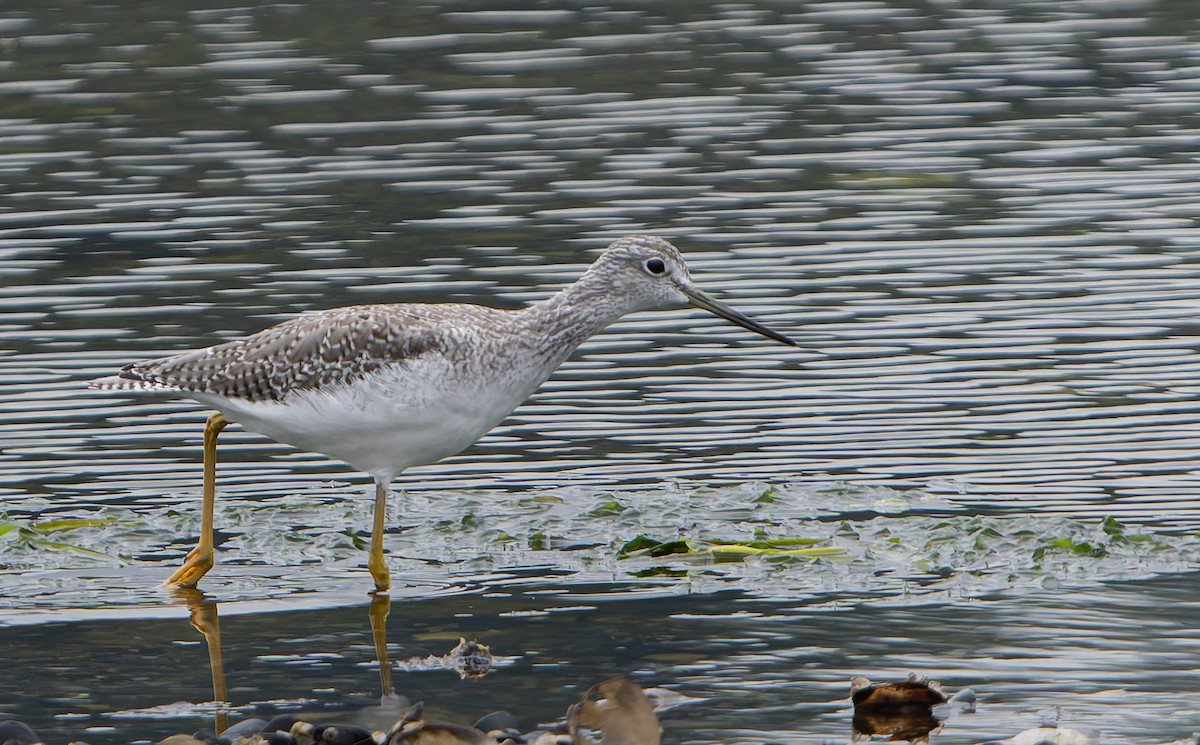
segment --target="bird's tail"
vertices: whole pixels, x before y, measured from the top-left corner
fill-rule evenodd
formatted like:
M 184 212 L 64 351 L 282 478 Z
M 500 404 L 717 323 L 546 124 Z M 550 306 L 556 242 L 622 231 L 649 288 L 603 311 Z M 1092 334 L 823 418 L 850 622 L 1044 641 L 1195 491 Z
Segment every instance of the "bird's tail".
M 89 388 L 108 391 L 122 391 L 171 393 L 180 391 L 178 387 L 162 384 L 147 380 L 121 375 L 113 375 L 92 380 L 87 384 Z

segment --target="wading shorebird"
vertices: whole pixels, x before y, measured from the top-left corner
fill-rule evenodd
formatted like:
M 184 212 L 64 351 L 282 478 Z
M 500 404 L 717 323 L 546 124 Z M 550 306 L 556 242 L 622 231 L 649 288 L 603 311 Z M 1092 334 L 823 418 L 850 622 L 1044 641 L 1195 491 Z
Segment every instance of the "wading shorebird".
M 634 235 L 620 238 L 605 249 L 580 278 L 547 299 L 515 311 L 470 304 L 382 304 L 353 306 L 306 313 L 249 336 L 201 349 L 128 365 L 118 375 L 95 380 L 92 387 L 109 390 L 170 392 L 216 409 L 206 422 L 203 444 L 202 524 L 198 543 L 164 586 L 193 588 L 214 564 L 213 528 L 217 434 L 230 422 L 300 449 L 328 455 L 370 475 L 375 482 L 375 500 L 368 566 L 378 592 L 390 589 L 390 577 L 383 551 L 385 504 L 390 483 L 409 466 L 430 464 L 466 449 L 498 424 L 543 383 L 580 344 L 627 313 L 690 304 L 791 347 L 795 342 L 709 296 L 694 284 L 681 253 L 668 241 L 654 236 Z

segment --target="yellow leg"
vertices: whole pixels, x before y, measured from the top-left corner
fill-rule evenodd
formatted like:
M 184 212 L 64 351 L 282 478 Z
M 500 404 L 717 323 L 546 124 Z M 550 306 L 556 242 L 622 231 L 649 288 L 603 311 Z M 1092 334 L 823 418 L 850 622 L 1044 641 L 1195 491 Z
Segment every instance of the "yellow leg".
M 386 504 L 388 493 L 387 485 L 377 481 L 375 501 L 373 516 L 373 525 L 368 562 L 368 567 L 375 582 L 376 592 L 385 593 L 390 589 L 391 584 L 389 572 L 383 552 L 383 537 L 386 512 Z
M 202 521 L 199 539 L 196 546 L 187 556 L 183 565 L 172 574 L 164 583 L 164 587 L 179 588 L 194 588 L 202 577 L 211 569 L 214 563 L 214 549 L 213 538 L 215 499 L 216 449 L 218 434 L 229 424 L 221 413 L 213 413 L 208 417 L 204 431 L 203 454 Z
M 386 624 L 390 609 L 391 601 L 389 595 L 382 593 L 374 593 L 372 597 L 369 610 L 369 616 L 376 655 L 380 666 L 380 679 L 383 698 L 390 699 L 394 697 L 395 691 L 392 679 L 392 672 L 388 655 L 386 635 Z

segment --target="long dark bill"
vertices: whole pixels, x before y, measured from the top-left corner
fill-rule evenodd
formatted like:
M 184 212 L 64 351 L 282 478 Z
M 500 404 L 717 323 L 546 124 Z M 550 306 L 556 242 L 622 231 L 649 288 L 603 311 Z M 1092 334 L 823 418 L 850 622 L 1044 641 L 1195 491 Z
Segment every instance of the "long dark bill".
M 767 337 L 791 346 L 798 346 L 790 338 L 759 323 L 719 301 L 695 287 L 681 288 L 693 306 L 710 312 L 742 327 Z

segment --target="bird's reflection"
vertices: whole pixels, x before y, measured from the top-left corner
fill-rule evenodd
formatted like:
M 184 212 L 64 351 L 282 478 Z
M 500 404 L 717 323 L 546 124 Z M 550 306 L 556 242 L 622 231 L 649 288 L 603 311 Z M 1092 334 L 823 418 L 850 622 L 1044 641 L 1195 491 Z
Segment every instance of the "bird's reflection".
M 376 592 L 372 594 L 368 613 L 371 627 L 376 658 L 379 668 L 381 691 L 381 704 L 387 706 L 390 702 L 399 705 L 399 697 L 395 691 L 392 678 L 392 666 L 388 658 L 387 641 L 387 621 L 391 606 L 390 595 Z
M 214 732 L 222 732 L 228 727 L 228 698 L 222 653 L 221 636 L 217 602 L 200 591 L 193 588 L 180 588 L 173 592 L 188 607 L 190 624 L 203 636 L 207 649 L 212 683 L 213 700 L 216 704 L 216 711 L 214 717 Z
M 222 733 L 227 729 L 229 724 L 227 685 L 223 662 L 221 634 L 217 601 L 194 588 L 179 588 L 172 593 L 188 608 L 190 624 L 202 635 L 207 649 L 212 684 L 213 700 L 216 706 L 213 725 L 213 732 Z M 381 689 L 381 704 L 383 708 L 399 709 L 406 703 L 395 691 L 387 647 L 387 621 L 391 606 L 390 595 L 374 592 L 371 599 L 368 614 L 379 672 Z
M 620 676 L 590 687 L 559 721 L 538 725 L 538 729 L 523 731 L 522 718 L 505 711 L 492 711 L 478 718 L 472 726 L 427 717 L 422 702 L 411 703 L 395 690 L 394 670 L 452 670 L 465 680 L 479 678 L 492 670 L 494 661 L 487 645 L 459 638 L 457 646 L 445 654 L 392 662 L 388 656 L 387 625 L 392 603 L 389 594 L 373 593 L 368 608 L 368 617 L 380 679 L 380 706 L 358 710 L 343 723 L 317 723 L 298 713 L 280 714 L 269 720 L 247 717 L 230 725 L 231 714 L 242 708 L 229 702 L 217 601 L 193 588 L 175 591 L 174 602 L 187 608 L 191 625 L 200 633 L 206 646 L 212 683 L 213 717 L 211 729 L 169 735 L 159 745 L 215 745 L 219 743 L 256 743 L 260 745 L 297 745 L 321 743 L 332 745 L 485 745 L 498 742 L 526 742 L 535 745 L 557 745 L 565 741 L 578 745 L 591 745 L 597 737 L 605 745 L 659 745 L 661 731 L 652 698 L 635 683 Z M 25 737 L 21 741 L 40 742 L 35 735 L 23 736 L 28 727 L 18 722 L 0 722 L 0 729 Z
M 228 729 L 230 706 L 222 650 L 222 642 L 217 601 L 194 588 L 173 590 L 175 599 L 187 608 L 191 625 L 201 634 L 207 649 L 215 710 L 212 732 L 221 733 Z M 387 623 L 391 608 L 391 598 L 387 593 L 372 593 L 368 609 L 368 617 L 380 681 L 380 708 L 373 714 L 393 720 L 409 707 L 411 702 L 396 692 L 393 676 L 393 664 L 388 655 Z M 436 665 L 422 659 L 422 667 L 444 667 L 456 670 L 463 678 L 480 676 L 491 670 L 491 656 L 483 644 L 461 641 L 449 654 L 429 659 L 436 660 Z

